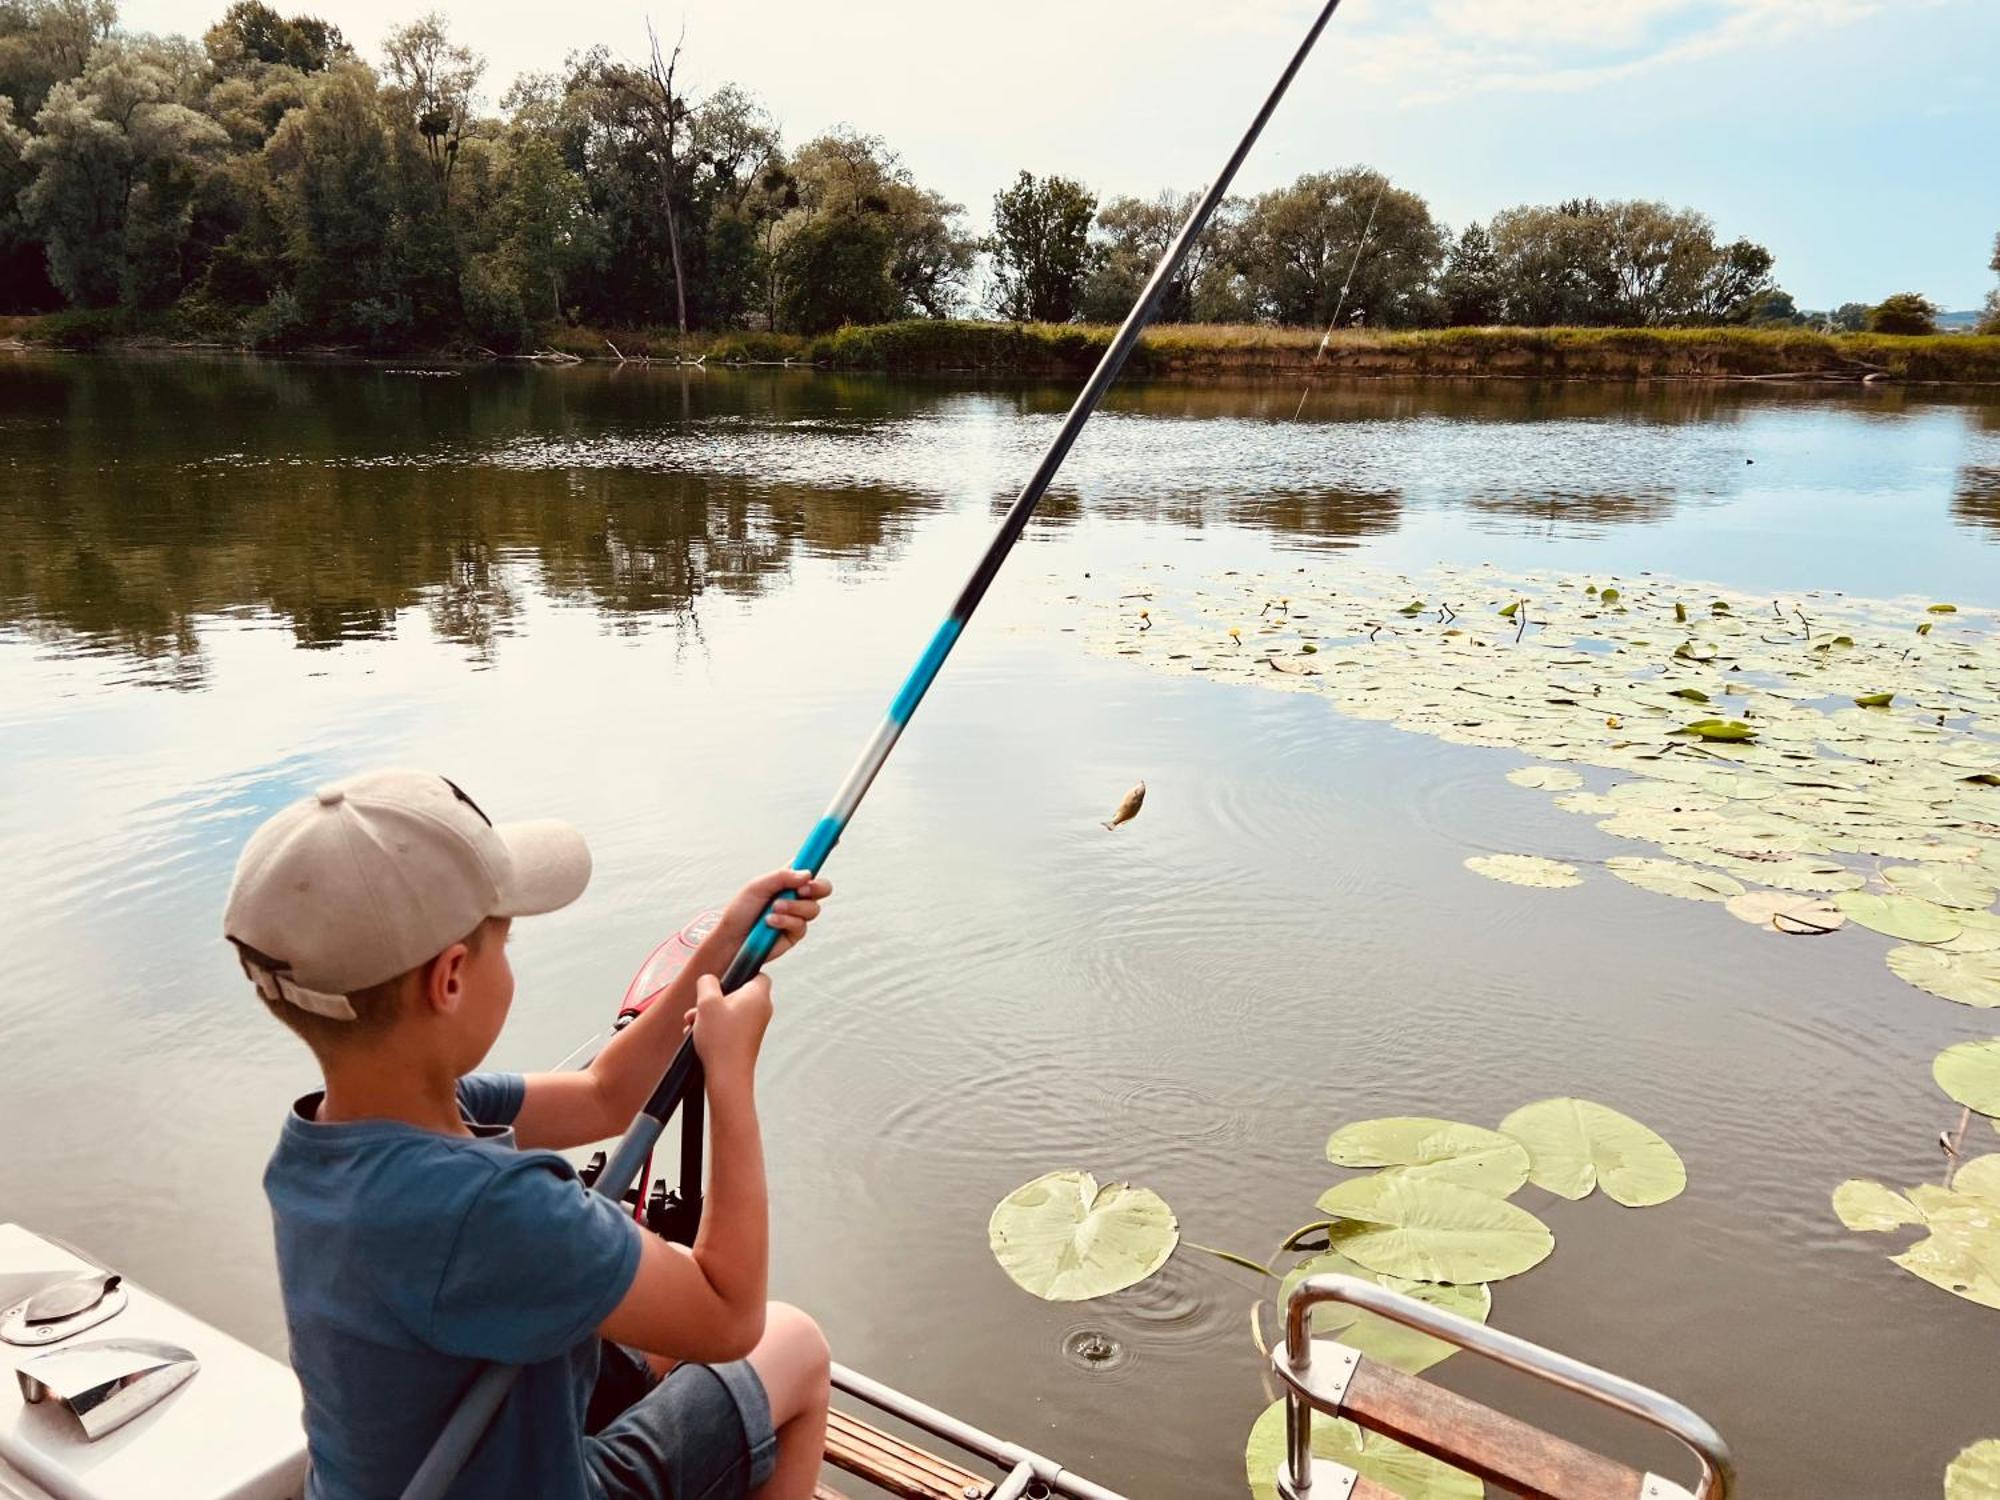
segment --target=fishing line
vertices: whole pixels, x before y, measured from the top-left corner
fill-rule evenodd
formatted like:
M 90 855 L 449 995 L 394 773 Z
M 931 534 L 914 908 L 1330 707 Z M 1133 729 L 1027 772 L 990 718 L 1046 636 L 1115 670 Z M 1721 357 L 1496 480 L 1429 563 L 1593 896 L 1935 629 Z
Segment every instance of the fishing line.
M 1388 184 L 1388 176 L 1382 175 L 1378 183 L 1364 231 L 1357 244 L 1347 275 L 1340 290 L 1332 319 L 1316 350 L 1294 419 L 1298 421 L 1309 395 L 1313 371 L 1319 366 L 1339 322 L 1360 259 L 1372 230 L 1383 193 Z
M 792 862 L 792 868 L 816 874 L 828 858 L 1026 526 L 1044 493 L 1157 309 L 1159 303 L 1341 1 L 1326 0 L 1218 175 L 1189 215 L 1137 298 L 957 598 L 892 701 L 888 712 Z M 704 1130 L 701 1066 L 690 1035 L 594 1182 L 593 1190 L 619 1203 L 671 1117 L 680 1112 L 681 1176 L 677 1218 L 690 1242 L 699 1221 Z M 402 1500 L 438 1500 L 455 1480 L 513 1385 L 519 1367 L 491 1364 L 481 1368 L 402 1494 Z M 719 982 L 724 993 L 735 990 L 759 973 L 780 935 L 760 916 Z

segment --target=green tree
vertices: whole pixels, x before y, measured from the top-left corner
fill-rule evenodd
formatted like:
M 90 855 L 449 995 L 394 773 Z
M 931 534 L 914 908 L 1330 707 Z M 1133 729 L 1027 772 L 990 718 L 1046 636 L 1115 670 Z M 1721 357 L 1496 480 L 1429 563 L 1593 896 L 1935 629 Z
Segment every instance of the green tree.
M 56 83 L 82 75 L 96 46 L 110 38 L 117 18 L 115 0 L 0 0 L 0 94 L 12 98 L 20 119 L 31 120 L 41 111 Z
M 1430 321 L 1434 315 L 1431 285 L 1445 250 L 1445 235 L 1418 194 L 1390 186 L 1385 176 L 1371 169 L 1356 166 L 1336 173 L 1305 174 L 1290 186 L 1254 198 L 1244 223 L 1243 267 L 1261 315 L 1283 324 L 1317 326 L 1331 322 L 1338 309 L 1344 322 L 1358 312 L 1370 325 L 1405 326 Z
M 234 0 L 218 23 L 204 35 L 204 47 L 220 69 L 237 69 L 254 64 L 285 66 L 302 73 L 321 72 L 337 60 L 353 54 L 337 27 L 316 17 L 301 15 L 286 19 L 260 0 Z
M 1939 308 L 1918 292 L 1904 292 L 1892 295 L 1873 307 L 1868 316 L 1868 331 L 1887 334 L 1914 335 L 1933 334 L 1937 332 L 1936 318 Z
M 546 320 L 563 316 L 565 286 L 575 273 L 592 262 L 598 251 L 599 235 L 582 182 L 567 167 L 552 143 L 544 137 L 530 137 L 514 151 L 509 166 L 507 187 L 500 208 L 500 230 L 505 259 L 511 269 L 524 306 L 529 316 Z
M 181 254 L 196 184 L 228 140 L 221 128 L 174 98 L 174 76 L 157 51 L 114 41 L 99 45 L 83 75 L 55 84 L 20 155 L 35 177 L 19 198 L 23 220 L 45 243 L 50 278 L 72 304 L 102 308 L 121 299 L 151 307 L 172 299 L 182 282 Z
M 1986 335 L 2000 335 L 2000 286 L 1989 291 L 1985 299 L 1982 316 L 1977 326 L 1976 332 Z M 2000 275 L 2000 233 L 1996 233 L 1992 255 L 1989 261 L 1989 269 Z
M 806 333 L 824 332 L 847 323 L 880 322 L 899 315 L 900 295 L 889 274 L 893 245 L 886 217 L 845 207 L 801 224 L 786 240 L 782 250 L 781 316 L 787 327 Z
M 451 42 L 446 18 L 433 10 L 407 25 L 391 30 L 382 42 L 390 87 L 382 92 L 383 105 L 400 112 L 422 143 L 424 156 L 442 199 L 447 197 L 450 180 L 458 159 L 484 62 L 469 49 Z
M 1829 331 L 1848 332 L 1858 332 L 1866 329 L 1870 310 L 1869 305 L 1856 302 L 1847 302 L 1825 314 L 1825 320 Z
M 1504 308 L 1501 266 L 1490 233 L 1476 222 L 1467 226 L 1450 248 L 1439 281 L 1439 311 L 1446 325 L 1457 327 L 1485 326 L 1499 322 Z
M 1745 239 L 1720 246 L 1705 215 L 1655 202 L 1582 199 L 1553 206 L 1523 206 L 1497 214 L 1492 227 L 1507 322 L 1538 326 L 1561 324 L 1647 326 L 1740 320 L 1753 299 L 1771 288 L 1772 257 L 1766 249 Z
M 1098 258 L 1084 293 L 1082 313 L 1087 322 L 1118 322 L 1124 318 L 1193 210 L 1200 195 L 1164 190 L 1148 200 L 1125 195 L 1110 201 L 1100 210 L 1096 221 L 1100 236 Z M 1242 212 L 1242 200 L 1232 199 L 1223 203 L 1191 247 L 1179 273 L 1163 291 L 1155 318 L 1162 323 L 1207 320 L 1209 312 L 1226 299 L 1225 283 L 1233 273 L 1228 256 Z M 1225 320 L 1230 309 L 1221 308 Z
M 798 201 L 787 222 L 777 225 L 772 239 L 780 244 L 826 216 L 867 219 L 875 226 L 867 235 L 844 234 L 853 255 L 878 232 L 888 247 L 884 273 L 895 296 L 887 316 L 946 316 L 959 304 L 978 244 L 960 227 L 961 207 L 917 186 L 897 154 L 879 138 L 843 128 L 804 143 L 787 162 L 788 184 L 773 185 L 780 195 L 793 191 Z M 793 256 L 777 266 L 781 284 L 800 262 Z M 781 290 L 781 301 L 792 295 Z
M 992 258 L 995 308 L 1003 318 L 1065 323 L 1076 316 L 1098 254 L 1089 237 L 1097 199 L 1079 182 L 1053 175 L 1039 180 L 1023 170 L 1012 185 L 994 199 L 994 232 L 985 245 Z
M 391 152 L 373 74 L 362 64 L 335 64 L 304 109 L 286 117 L 264 151 L 280 189 L 289 242 L 288 259 L 299 304 L 310 323 L 335 336 L 384 333 L 393 328 L 397 293 L 390 265 L 392 222 L 397 200 Z

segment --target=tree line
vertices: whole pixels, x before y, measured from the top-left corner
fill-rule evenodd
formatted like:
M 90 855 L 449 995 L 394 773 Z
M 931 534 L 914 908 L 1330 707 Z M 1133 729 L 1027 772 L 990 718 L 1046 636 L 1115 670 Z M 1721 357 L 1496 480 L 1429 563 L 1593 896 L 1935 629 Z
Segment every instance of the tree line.
M 817 333 L 848 324 L 985 313 L 1018 320 L 1120 319 L 1191 205 L 1187 194 L 1099 199 L 1079 182 L 1024 173 L 994 200 L 991 233 L 974 235 L 962 206 L 921 185 L 886 141 L 844 127 L 790 146 L 762 101 L 733 83 L 696 95 L 679 76 L 680 45 L 651 36 L 639 62 L 596 46 L 515 81 L 492 113 L 479 107 L 485 65 L 432 14 L 390 31 L 375 69 L 326 21 L 237 0 L 199 41 L 122 32 L 114 0 L 0 0 L 0 310 L 109 309 L 237 335 L 266 348 L 312 341 L 383 347 L 465 342 L 511 353 L 552 323 Z M 1748 240 L 1721 241 L 1705 215 L 1657 203 L 1580 201 L 1512 208 L 1453 233 L 1417 194 L 1355 166 L 1226 203 L 1162 301 L 1165 320 L 1394 327 L 1485 324 L 1637 326 L 1809 322 L 1897 328 L 1928 322 L 1922 298 L 1808 316 L 1775 284 L 1771 252 Z

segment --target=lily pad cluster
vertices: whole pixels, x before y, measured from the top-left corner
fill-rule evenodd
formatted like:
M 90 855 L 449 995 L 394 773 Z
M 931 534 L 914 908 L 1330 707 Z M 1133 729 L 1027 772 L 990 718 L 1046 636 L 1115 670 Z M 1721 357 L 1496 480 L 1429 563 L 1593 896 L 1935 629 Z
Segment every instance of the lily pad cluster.
M 1907 1228 L 1924 1228 L 1926 1236 L 1890 1259 L 1895 1264 L 1966 1300 L 2000 1310 L 2000 1152 L 1963 1158 L 1964 1131 L 1942 1137 L 1954 1165 L 1942 1185 L 1920 1184 L 1901 1193 L 1872 1180 L 1850 1179 L 1833 1191 L 1833 1210 L 1847 1228 L 1863 1232 L 1887 1232 Z M 1959 1043 L 1943 1051 L 1933 1063 L 1933 1076 L 1940 1089 L 1963 1108 L 1968 1125 L 1973 1114 L 1983 1115 L 2000 1130 L 2000 1037 Z
M 1509 1200 L 1530 1183 L 1564 1198 L 1581 1199 L 1597 1189 L 1626 1206 L 1650 1206 L 1678 1196 L 1687 1182 L 1684 1165 L 1669 1144 L 1643 1124 L 1605 1105 L 1558 1097 L 1522 1106 L 1494 1128 L 1432 1117 L 1390 1117 L 1353 1122 L 1331 1133 L 1326 1156 L 1334 1165 L 1375 1171 L 1338 1182 L 1316 1201 L 1322 1217 L 1287 1238 L 1273 1261 L 1293 1257 L 1274 1297 L 1279 1327 L 1291 1292 L 1307 1277 L 1330 1272 L 1355 1276 L 1484 1323 L 1492 1307 L 1492 1283 L 1530 1270 L 1554 1251 L 1554 1235 L 1539 1217 Z M 1313 1447 L 1412 1500 L 1455 1500 L 1483 1493 L 1471 1476 L 1347 1423 L 1315 1418 Z M 1340 1304 L 1322 1304 L 1313 1311 L 1313 1329 L 1405 1373 L 1420 1373 L 1455 1353 L 1454 1346 L 1373 1314 Z M 1253 1495 L 1268 1495 L 1282 1447 L 1283 1402 L 1261 1414 L 1246 1446 L 1246 1468 Z
M 1606 857 L 1607 873 L 1650 892 L 1717 905 L 1773 934 L 1824 937 L 1848 925 L 1880 931 L 1903 944 L 1886 955 L 1891 973 L 1925 992 L 1969 1006 L 2000 1003 L 2000 631 L 1993 612 L 1814 592 L 1775 600 L 1657 576 L 1612 580 L 1572 573 L 1445 567 L 1414 575 L 1364 569 L 1345 561 L 1321 574 L 1239 571 L 1197 581 L 1160 567 L 1100 606 L 1088 631 L 1093 647 L 1163 671 L 1323 696 L 1340 712 L 1456 743 L 1529 753 L 1537 761 L 1507 775 L 1615 837 L 1656 846 L 1657 854 Z M 1493 880 L 1550 891 L 1582 883 L 1577 865 L 1520 851 L 1470 857 L 1466 867 Z

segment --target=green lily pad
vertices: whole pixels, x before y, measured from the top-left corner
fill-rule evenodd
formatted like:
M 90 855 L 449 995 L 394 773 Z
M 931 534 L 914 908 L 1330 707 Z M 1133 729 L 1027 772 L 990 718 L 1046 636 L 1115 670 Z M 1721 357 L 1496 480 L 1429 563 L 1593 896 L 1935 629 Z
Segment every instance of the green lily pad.
M 1870 1180 L 1850 1179 L 1836 1188 L 1832 1196 L 1833 1207 L 1842 1224 L 1853 1231 L 1880 1232 L 1907 1225 L 1920 1225 L 1925 1222 L 1923 1213 L 1900 1193 Z
M 1408 1500 L 1483 1500 L 1485 1486 L 1476 1478 L 1382 1435 L 1367 1433 L 1348 1420 L 1313 1413 L 1310 1445 L 1314 1456 L 1329 1459 L 1351 1469 Z M 1246 1474 L 1253 1500 L 1277 1500 L 1276 1482 L 1280 1465 L 1285 1463 L 1286 1401 L 1281 1397 L 1256 1418 L 1245 1446 Z
M 1953 1190 L 1959 1193 L 1983 1198 L 1991 1202 L 2000 1203 L 2000 1152 L 1983 1155 L 1961 1162 L 1953 1176 L 1952 1182 Z
M 1891 705 L 1895 696 L 1894 692 L 1879 692 L 1854 696 L 1853 702 L 1859 707 L 1868 708 L 1880 707 L 1885 708 Z
M 1953 1100 L 1983 1115 L 2000 1119 L 2000 1037 L 1962 1042 L 1946 1049 L 1933 1060 L 1933 1076 L 1938 1085 Z
M 1710 695 L 1701 690 L 1690 687 L 1685 687 L 1671 690 L 1671 695 L 1698 704 L 1705 704 L 1711 701 Z
M 1693 865 L 1667 860 L 1619 855 L 1606 861 L 1606 868 L 1619 878 L 1647 890 L 1684 899 L 1721 902 L 1744 893 L 1745 887 L 1730 876 Z
M 1561 792 L 1575 790 L 1583 785 L 1583 778 L 1575 771 L 1562 767 L 1528 766 L 1508 773 L 1506 779 L 1514 785 L 1528 788 Z
M 1849 891 L 1835 895 L 1834 904 L 1856 923 L 1906 942 L 1928 944 L 1946 941 L 1958 935 L 1963 925 L 1956 913 L 1929 901 L 1910 896 Z
M 2000 1439 L 1987 1439 L 1973 1444 L 1960 1451 L 1948 1467 L 1944 1479 L 1944 1500 L 2000 1500 Z
M 1503 1199 L 1452 1183 L 1393 1174 L 1379 1174 L 1342 1182 L 1319 1196 L 1318 1207 L 1331 1217 L 1345 1221 L 1329 1232 L 1330 1246 L 1371 1269 L 1415 1280 L 1460 1283 L 1487 1282 L 1519 1274 L 1539 1263 L 1554 1249 L 1553 1235 L 1539 1219 Z
M 1968 870 L 1934 866 L 1892 867 L 1880 871 L 1881 877 L 1896 893 L 1920 898 L 1947 907 L 1974 910 L 1988 908 L 2000 894 L 2000 889 L 1987 879 L 1978 867 Z
M 1446 1181 L 1506 1198 L 1529 1180 L 1528 1152 L 1514 1138 L 1483 1127 L 1428 1117 L 1391 1117 L 1354 1122 L 1335 1131 L 1326 1144 L 1326 1159 L 1337 1165 L 1362 1168 L 1383 1167 L 1395 1169 L 1409 1176 Z
M 1934 945 L 1941 951 L 1956 953 L 1978 953 L 2000 950 L 2000 914 L 1989 912 L 1959 912 L 1962 928 L 1958 936 L 1942 944 Z
M 1531 1158 L 1530 1181 L 1568 1199 L 1582 1199 L 1598 1186 L 1615 1201 L 1629 1207 L 1653 1206 L 1678 1196 L 1686 1186 L 1685 1164 L 1664 1138 L 1633 1118 L 1596 1102 L 1560 1096 L 1521 1107 L 1502 1120 L 1500 1130 L 1523 1143 Z
M 1931 1234 L 1908 1250 L 1890 1258 L 1896 1264 L 1955 1295 L 1987 1307 L 2000 1309 L 2000 1206 L 1969 1197 L 1928 1214 Z
M 1467 857 L 1463 862 L 1466 868 L 1487 878 L 1506 883 L 1534 888 L 1555 889 L 1572 887 L 1582 884 L 1581 876 L 1573 865 L 1541 857 L 1511 854 Z
M 1150 1190 L 1116 1182 L 1100 1186 L 1091 1173 L 1059 1170 L 1034 1179 L 1000 1200 L 989 1221 L 989 1243 L 997 1261 L 1018 1286 L 1048 1301 L 1079 1301 L 1106 1295 L 1141 1282 L 1165 1264 L 1178 1243 L 1178 1224 L 1169 1206 Z
M 1578 791 L 1555 797 L 1554 802 L 1557 807 L 1568 812 L 1600 817 L 1618 812 L 1620 805 L 1608 797 L 1595 793 Z
M 1743 721 L 1709 718 L 1695 721 L 1681 727 L 1676 733 L 1693 737 L 1705 743 L 1742 743 L 1756 739 L 1757 730 Z
M 1899 978 L 1923 991 L 1954 1002 L 1981 1008 L 2000 1008 L 2000 951 L 1956 953 L 1926 946 L 1908 945 L 1892 949 L 1887 956 L 1888 966 Z
M 1420 1373 L 1456 1352 L 1456 1346 L 1377 1315 L 1339 1302 L 1316 1305 L 1312 1317 L 1313 1334 L 1334 1337 L 1366 1357 L 1413 1375 Z M 1374 1271 L 1337 1252 L 1324 1253 L 1301 1264 L 1286 1275 L 1277 1298 L 1277 1307 L 1285 1308 L 1295 1287 L 1309 1276 L 1330 1273 L 1350 1275 L 1412 1297 L 1450 1313 L 1482 1323 L 1488 1319 L 1492 1300 L 1490 1288 L 1483 1284 L 1459 1285 L 1414 1281 Z

